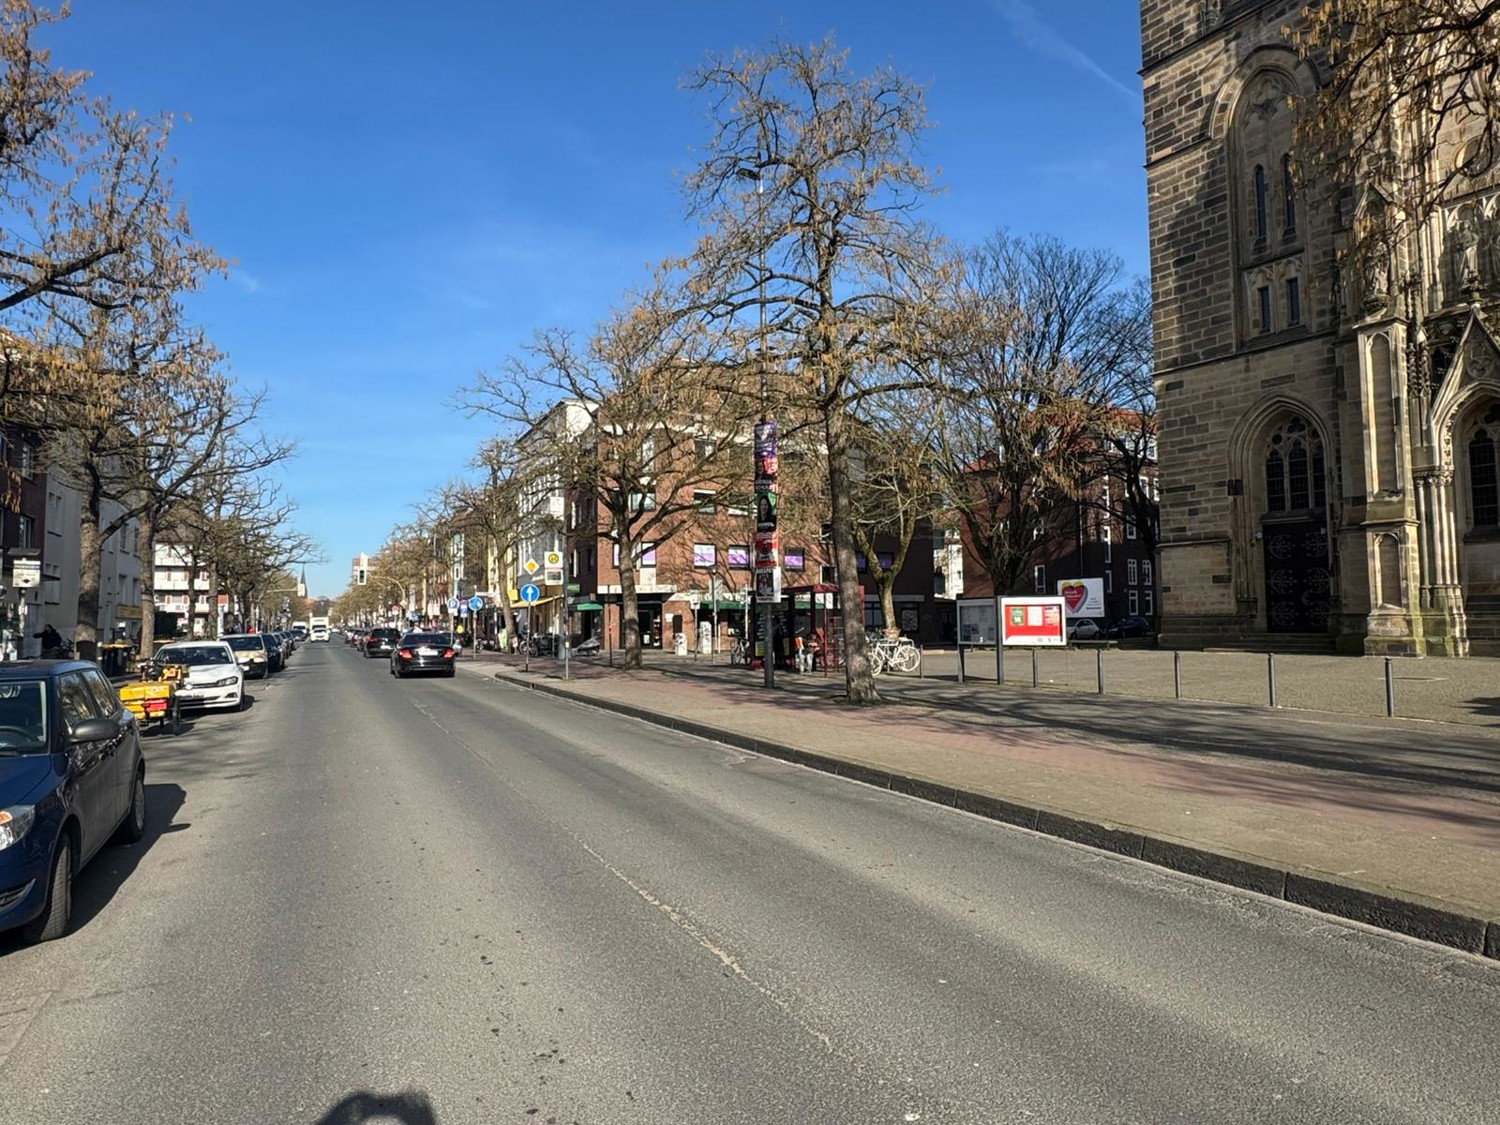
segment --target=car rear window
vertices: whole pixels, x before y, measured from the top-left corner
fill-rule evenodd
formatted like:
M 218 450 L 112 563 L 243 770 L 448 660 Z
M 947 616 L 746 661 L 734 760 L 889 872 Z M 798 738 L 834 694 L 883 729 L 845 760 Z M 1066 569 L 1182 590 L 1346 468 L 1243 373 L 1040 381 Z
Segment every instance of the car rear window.
M 450 643 L 444 635 L 431 633 L 413 633 L 402 637 L 400 642 L 403 646 L 414 645 L 446 645 Z
M 164 662 L 179 663 L 194 666 L 202 666 L 232 662 L 232 657 L 222 646 L 169 646 L 161 650 L 157 657 Z

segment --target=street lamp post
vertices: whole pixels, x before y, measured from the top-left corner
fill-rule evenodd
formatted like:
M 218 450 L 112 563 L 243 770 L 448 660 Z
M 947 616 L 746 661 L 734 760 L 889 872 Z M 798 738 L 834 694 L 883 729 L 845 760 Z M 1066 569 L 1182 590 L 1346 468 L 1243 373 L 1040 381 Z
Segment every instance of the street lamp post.
M 779 546 L 776 533 L 775 427 L 769 416 L 769 375 L 766 356 L 766 239 L 764 173 L 769 158 L 758 152 L 756 166 L 737 168 L 736 175 L 743 179 L 754 179 L 756 184 L 757 210 L 756 228 L 757 236 L 758 342 L 760 417 L 753 457 L 756 474 L 755 492 L 772 498 L 767 506 L 756 503 L 756 532 L 757 548 L 764 535 L 771 546 L 768 589 L 775 592 L 780 587 L 775 581 L 775 572 L 779 564 Z M 760 619 L 763 660 L 763 683 L 768 690 L 775 686 L 774 618 L 770 608 L 776 599 L 768 594 L 763 598 L 760 587 L 761 553 L 758 548 L 755 553 L 752 589 Z M 770 452 L 768 458 L 761 447 L 761 435 L 769 435 Z

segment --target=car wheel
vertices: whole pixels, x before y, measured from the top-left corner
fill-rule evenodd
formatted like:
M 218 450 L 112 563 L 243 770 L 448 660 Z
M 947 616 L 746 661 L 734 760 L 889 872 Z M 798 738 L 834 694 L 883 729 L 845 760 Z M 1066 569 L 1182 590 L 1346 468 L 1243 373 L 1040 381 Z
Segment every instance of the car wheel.
M 242 690 L 233 708 L 234 711 L 239 712 L 244 711 L 248 705 L 248 698 Z
M 133 844 L 139 842 L 144 835 L 146 824 L 146 799 L 143 769 L 137 769 L 132 788 L 131 804 L 125 819 L 116 833 L 115 842 L 119 844 Z
M 181 701 L 173 697 L 165 723 L 167 731 L 175 736 L 181 733 L 182 722 Z
M 445 675 L 449 678 L 453 678 L 456 674 L 456 668 L 451 667 L 446 670 Z
M 62 937 L 68 930 L 71 919 L 73 868 L 71 839 L 65 834 L 59 843 L 50 875 L 47 902 L 40 915 L 21 929 L 21 939 L 32 944 Z

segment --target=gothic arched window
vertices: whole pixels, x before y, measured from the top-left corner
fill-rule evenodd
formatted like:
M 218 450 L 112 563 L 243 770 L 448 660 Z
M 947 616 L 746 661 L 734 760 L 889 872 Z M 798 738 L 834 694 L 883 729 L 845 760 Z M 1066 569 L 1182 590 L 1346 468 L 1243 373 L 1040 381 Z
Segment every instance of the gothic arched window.
M 1283 155 L 1281 161 L 1282 186 L 1284 217 L 1284 230 L 1288 235 L 1296 231 L 1296 211 L 1295 188 L 1290 156 Z
M 1255 238 L 1264 239 L 1267 235 L 1267 183 L 1264 165 L 1256 165 L 1253 176 L 1254 204 L 1254 220 Z
M 1282 513 L 1322 509 L 1326 504 L 1325 473 L 1325 457 L 1321 440 L 1302 418 L 1293 417 L 1272 434 L 1269 440 L 1265 463 L 1266 505 L 1268 513 Z
M 1500 432 L 1500 406 L 1492 406 L 1486 413 L 1468 444 L 1469 491 L 1472 526 L 1476 529 L 1500 529 L 1500 475 L 1497 475 L 1496 434 Z

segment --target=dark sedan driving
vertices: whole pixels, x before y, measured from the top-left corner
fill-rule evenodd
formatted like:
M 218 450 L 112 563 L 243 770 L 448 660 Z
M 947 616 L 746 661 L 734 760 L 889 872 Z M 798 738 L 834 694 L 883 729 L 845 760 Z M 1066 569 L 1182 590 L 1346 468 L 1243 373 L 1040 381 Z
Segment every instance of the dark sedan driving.
M 455 675 L 455 650 L 446 634 L 413 632 L 401 637 L 391 653 L 390 662 L 391 674 L 399 678 L 418 673 L 437 673 L 451 677 Z

